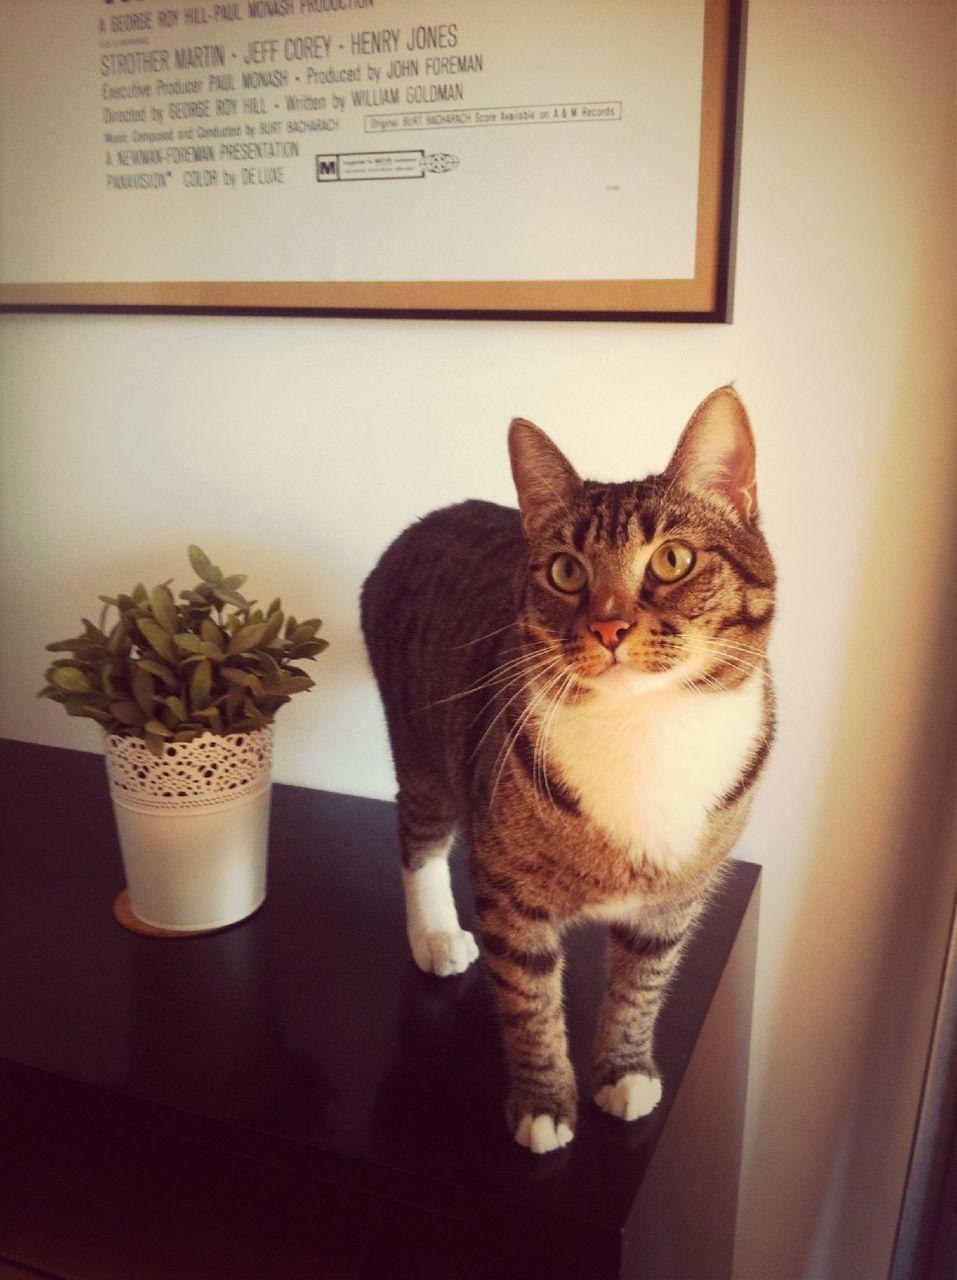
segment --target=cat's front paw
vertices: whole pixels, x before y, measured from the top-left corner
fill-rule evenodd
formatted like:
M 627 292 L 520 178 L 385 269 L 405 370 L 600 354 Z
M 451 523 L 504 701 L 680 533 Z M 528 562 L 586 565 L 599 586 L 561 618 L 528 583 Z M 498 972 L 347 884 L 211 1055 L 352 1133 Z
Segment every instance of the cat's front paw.
M 613 1083 L 602 1086 L 595 1094 L 595 1101 L 606 1112 L 627 1121 L 632 1121 L 647 1115 L 656 1107 L 662 1096 L 662 1087 L 660 1079 L 641 1072 L 629 1072 Z
M 568 1145 L 573 1138 L 576 1123 L 577 1101 L 574 1079 L 570 1067 L 563 1078 L 554 1080 L 539 1089 L 523 1087 L 516 1088 L 509 1097 L 506 1108 L 506 1120 L 516 1142 L 538 1155 L 558 1150 Z
M 556 1120 L 553 1116 L 546 1114 L 534 1116 L 527 1114 L 520 1119 L 513 1137 L 519 1144 L 528 1148 L 534 1153 L 543 1154 L 563 1148 L 572 1140 L 574 1133 L 569 1123 L 561 1119 Z
M 463 973 L 478 957 L 478 947 L 472 934 L 466 930 L 423 932 L 409 936 L 415 962 L 424 972 L 444 977 Z

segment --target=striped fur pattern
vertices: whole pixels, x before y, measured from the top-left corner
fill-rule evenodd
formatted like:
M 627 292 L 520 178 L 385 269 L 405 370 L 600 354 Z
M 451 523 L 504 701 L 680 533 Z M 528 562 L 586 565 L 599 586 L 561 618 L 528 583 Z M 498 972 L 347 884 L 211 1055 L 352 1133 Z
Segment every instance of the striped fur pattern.
M 582 480 L 551 440 L 533 424 L 516 419 L 508 437 L 520 511 L 476 500 L 435 512 L 408 529 L 388 548 L 362 590 L 362 625 L 386 713 L 397 777 L 400 839 L 410 945 L 419 967 L 444 976 L 461 972 L 480 954 L 497 996 L 510 1077 L 506 1119 L 516 1140 L 535 1151 L 551 1151 L 569 1142 L 576 1126 L 577 1086 L 569 1060 L 562 1000 L 562 932 L 578 919 L 596 917 L 609 923 L 609 981 L 594 1052 L 592 1087 L 598 1105 L 628 1121 L 649 1112 L 662 1095 L 653 1042 L 656 1017 L 686 941 L 743 825 L 773 734 L 773 697 L 765 650 L 774 604 L 774 567 L 757 521 L 753 439 L 744 407 L 734 391 L 722 387 L 698 406 L 665 472 L 641 481 L 608 484 Z M 446 861 L 456 830 L 469 842 L 478 938 L 459 926 Z

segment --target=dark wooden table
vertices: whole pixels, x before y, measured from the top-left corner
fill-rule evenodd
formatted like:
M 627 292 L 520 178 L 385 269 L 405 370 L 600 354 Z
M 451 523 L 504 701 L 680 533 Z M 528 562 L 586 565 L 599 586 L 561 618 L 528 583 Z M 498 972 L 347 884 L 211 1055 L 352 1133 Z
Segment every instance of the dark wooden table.
M 665 1078 L 665 1098 L 653 1117 L 627 1125 L 598 1111 L 587 1094 L 589 1048 L 603 981 L 603 931 L 585 928 L 570 938 L 567 1004 L 583 1103 L 576 1138 L 566 1151 L 536 1158 L 513 1143 L 502 1121 L 503 1064 L 490 995 L 478 966 L 456 980 L 424 976 L 412 964 L 405 939 L 392 804 L 286 786 L 274 787 L 268 901 L 255 917 L 218 935 L 169 941 L 136 936 L 115 923 L 111 907 L 124 882 L 102 762 L 99 756 L 6 741 L 0 750 L 6 801 L 0 874 L 0 1277 L 42 1274 L 81 1280 L 481 1280 L 644 1277 L 715 1280 L 730 1273 L 749 1041 L 758 868 L 737 863 L 687 954 L 660 1026 L 659 1055 Z M 460 873 L 457 893 L 468 918 L 468 895 Z

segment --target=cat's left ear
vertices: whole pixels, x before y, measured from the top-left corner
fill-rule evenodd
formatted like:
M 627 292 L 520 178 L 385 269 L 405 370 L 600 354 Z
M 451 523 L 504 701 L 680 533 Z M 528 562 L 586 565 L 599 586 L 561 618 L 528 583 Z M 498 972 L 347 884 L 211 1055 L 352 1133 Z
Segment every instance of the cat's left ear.
M 511 422 L 508 440 L 512 471 L 526 534 L 531 536 L 549 514 L 567 505 L 582 483 L 576 471 L 558 448 L 543 431 L 532 423 L 523 419 L 516 419 Z
M 758 513 L 754 441 L 747 413 L 741 399 L 729 385 L 715 390 L 696 409 L 683 433 L 664 475 L 690 490 L 711 493 L 730 502 L 747 523 L 755 520 Z

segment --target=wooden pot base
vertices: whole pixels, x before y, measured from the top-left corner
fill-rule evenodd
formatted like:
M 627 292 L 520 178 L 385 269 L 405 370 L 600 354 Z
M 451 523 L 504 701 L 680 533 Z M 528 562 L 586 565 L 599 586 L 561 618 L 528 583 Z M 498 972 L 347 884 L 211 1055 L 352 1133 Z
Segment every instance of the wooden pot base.
M 221 931 L 221 929 L 203 929 L 190 931 L 166 930 L 143 922 L 133 912 L 128 889 L 124 889 L 114 901 L 113 912 L 115 919 L 126 929 L 137 934 L 161 939 L 179 939 L 200 936 Z M 228 925 L 221 928 L 233 927 Z

